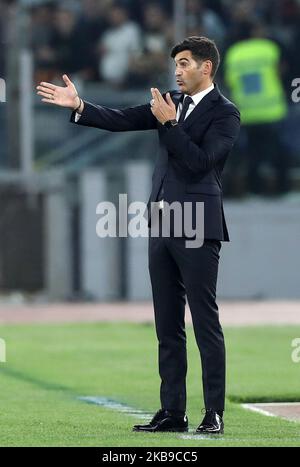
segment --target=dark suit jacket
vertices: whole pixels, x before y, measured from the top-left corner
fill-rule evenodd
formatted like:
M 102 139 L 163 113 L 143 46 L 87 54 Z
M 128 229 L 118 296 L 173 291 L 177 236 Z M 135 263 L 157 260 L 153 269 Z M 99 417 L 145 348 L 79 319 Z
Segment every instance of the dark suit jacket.
M 152 178 L 152 189 L 150 198 L 148 203 L 156 201 L 161 185 L 164 187 L 164 199 L 170 203 L 174 201 L 185 202 L 204 202 L 204 235 L 206 239 L 215 239 L 229 242 L 229 238 L 223 209 L 221 175 L 227 158 L 238 136 L 240 125 L 240 114 L 235 105 L 222 95 L 215 83 L 215 88 L 204 97 L 182 124 L 167 130 L 153 115 L 149 104 L 126 108 L 119 110 L 93 104 L 85 101 L 85 107 L 81 117 L 77 124 L 115 131 L 158 130 L 160 150 Z M 178 106 L 182 93 L 175 91 L 170 92 L 174 104 Z M 71 116 L 71 122 L 75 122 L 75 112 Z

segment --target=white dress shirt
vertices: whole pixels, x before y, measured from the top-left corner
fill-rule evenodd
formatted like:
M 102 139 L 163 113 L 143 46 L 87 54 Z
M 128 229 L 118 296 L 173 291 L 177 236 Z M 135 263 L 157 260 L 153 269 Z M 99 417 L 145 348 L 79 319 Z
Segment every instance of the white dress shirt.
M 186 119 L 194 109 L 196 106 L 204 97 L 206 95 L 214 89 L 214 84 L 212 83 L 209 87 L 204 90 L 199 92 L 192 96 L 189 96 L 192 98 L 193 102 L 194 103 L 190 103 L 189 107 L 186 113 L 185 118 Z M 177 110 L 176 118 L 178 122 L 182 109 L 184 103 L 180 102 L 177 109 Z M 187 96 L 186 94 L 185 97 Z

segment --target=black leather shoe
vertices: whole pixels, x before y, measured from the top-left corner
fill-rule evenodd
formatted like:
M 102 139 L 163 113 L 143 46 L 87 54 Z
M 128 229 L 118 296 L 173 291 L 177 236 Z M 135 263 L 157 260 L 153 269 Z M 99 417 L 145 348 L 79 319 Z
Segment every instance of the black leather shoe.
M 148 432 L 163 432 L 167 431 L 174 432 L 183 432 L 188 431 L 188 419 L 186 415 L 176 415 L 169 411 L 164 409 L 160 409 L 154 416 L 151 421 L 147 424 L 143 425 L 134 425 L 133 431 Z
M 220 415 L 215 411 L 211 409 L 209 409 L 205 411 L 205 415 L 203 420 L 199 426 L 197 427 L 196 432 L 198 434 L 223 434 L 224 432 L 224 424 L 222 419 Z

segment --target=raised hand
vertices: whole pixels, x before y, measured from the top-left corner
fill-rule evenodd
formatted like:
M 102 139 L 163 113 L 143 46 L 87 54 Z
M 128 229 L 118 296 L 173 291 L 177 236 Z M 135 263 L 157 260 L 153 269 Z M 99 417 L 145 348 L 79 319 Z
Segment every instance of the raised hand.
M 157 88 L 151 88 L 151 91 L 153 99 L 151 101 L 151 108 L 152 114 L 156 117 L 159 122 L 163 124 L 167 121 L 172 119 L 176 119 L 176 109 L 175 105 L 172 100 L 169 93 L 166 94 L 166 101 L 163 97 L 160 92 Z
M 65 87 L 55 85 L 51 83 L 42 82 L 35 88 L 38 90 L 37 94 L 43 96 L 42 101 L 46 103 L 53 104 L 64 107 L 69 108 L 74 110 L 78 107 L 80 103 L 80 99 L 75 86 L 68 77 L 65 73 L 62 77 L 66 85 Z

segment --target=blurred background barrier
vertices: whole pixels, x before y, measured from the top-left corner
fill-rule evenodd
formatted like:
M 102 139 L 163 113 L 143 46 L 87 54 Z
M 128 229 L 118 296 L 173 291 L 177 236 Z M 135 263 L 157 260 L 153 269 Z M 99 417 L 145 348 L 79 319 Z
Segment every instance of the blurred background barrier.
M 156 132 L 113 133 L 70 125 L 70 111 L 41 103 L 34 90 L 41 79 L 63 85 L 61 74 L 68 73 L 84 99 L 114 108 L 119 108 L 150 102 L 150 86 L 156 86 L 162 91 L 175 88 L 173 63 L 169 56 L 172 45 L 187 35 L 206 35 L 214 39 L 221 51 L 222 64 L 216 79 L 221 90 L 238 105 L 242 114 L 242 127 L 239 140 L 226 165 L 223 179 L 225 206 L 232 242 L 223 246 L 220 266 L 219 295 L 224 298 L 299 298 L 300 290 L 298 281 L 300 226 L 300 105 L 292 101 L 292 80 L 300 76 L 300 60 L 297 48 L 300 28 L 300 2 L 296 0 L 257 1 L 209 0 L 162 0 L 158 1 L 118 0 L 16 1 L 0 0 L 0 249 L 0 292 L 8 299 L 14 291 L 19 291 L 24 300 L 141 300 L 150 298 L 150 285 L 147 268 L 147 238 L 99 238 L 96 234 L 96 205 L 102 201 L 112 201 L 117 207 L 119 193 L 126 193 L 129 201 L 147 201 L 150 192 L 152 168 L 158 154 Z

